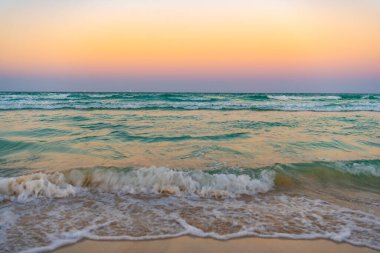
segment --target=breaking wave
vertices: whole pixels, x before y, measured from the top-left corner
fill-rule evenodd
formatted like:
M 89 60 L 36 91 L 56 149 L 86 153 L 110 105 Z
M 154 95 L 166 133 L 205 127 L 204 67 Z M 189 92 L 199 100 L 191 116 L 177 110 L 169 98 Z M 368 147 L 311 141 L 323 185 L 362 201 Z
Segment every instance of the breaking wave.
M 51 172 L 41 172 L 25 175 L 0 178 L 0 247 L 6 252 L 40 252 L 54 249 L 86 238 L 96 240 L 136 240 L 159 239 L 187 235 L 212 238 L 222 240 L 247 236 L 301 239 L 311 239 L 322 238 L 380 249 L 380 219 L 373 211 L 354 210 L 341 205 L 342 201 L 352 202 L 347 193 L 353 190 L 360 193 L 361 185 L 374 194 L 379 192 L 378 186 L 380 182 L 380 160 L 361 160 L 341 162 L 318 162 L 299 164 L 278 164 L 268 167 L 252 169 L 231 168 L 207 170 L 177 170 L 164 167 L 136 168 L 96 168 Z M 376 198 L 360 201 L 355 199 L 356 204 L 361 203 L 366 205 L 364 210 L 378 209 Z M 321 196 L 328 196 L 329 200 L 315 198 L 315 191 Z M 333 196 L 337 196 L 340 202 L 334 202 Z M 19 240 L 19 234 L 23 234 L 23 240 Z
M 46 173 L 42 172 L 13 177 L 0 177 L 0 199 L 26 201 L 39 197 L 58 198 L 73 196 L 89 189 L 94 189 L 109 192 L 127 194 L 190 196 L 218 198 L 234 198 L 243 195 L 253 196 L 259 193 L 265 193 L 278 188 L 300 186 L 305 182 L 310 185 L 303 185 L 308 188 L 314 187 L 318 189 L 324 186 L 320 184 L 329 182 L 333 184 L 344 182 L 347 187 L 358 186 L 372 187 L 374 191 L 378 191 L 378 185 L 380 181 L 380 160 L 360 160 L 359 161 L 321 162 L 290 164 L 277 164 L 267 167 L 252 169 L 244 169 L 192 170 L 177 170 L 164 167 L 136 168 L 105 168 L 75 169 L 66 171 Z
M 248 195 L 253 195 L 257 193 L 263 193 L 271 190 L 274 184 L 274 173 L 271 171 L 263 171 L 255 177 L 247 175 L 223 174 L 212 174 L 200 171 L 179 171 L 161 167 L 159 168 L 148 168 L 121 170 L 108 169 L 72 170 L 68 172 L 38 173 L 18 177 L 6 178 L 0 179 L 0 195 L 4 199 L 23 201 L 27 201 L 36 197 L 61 198 L 75 195 L 79 192 L 87 188 L 94 188 L 109 192 L 132 194 L 158 194 L 182 196 L 190 195 L 204 197 L 213 197 L 218 198 L 239 196 L 243 194 Z

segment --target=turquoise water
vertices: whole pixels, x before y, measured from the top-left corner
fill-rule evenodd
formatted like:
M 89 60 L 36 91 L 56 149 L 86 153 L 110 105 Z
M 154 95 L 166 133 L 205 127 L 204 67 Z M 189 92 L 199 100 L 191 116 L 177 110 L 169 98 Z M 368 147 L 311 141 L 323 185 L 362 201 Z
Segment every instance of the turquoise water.
M 156 239 L 187 235 L 225 239 L 248 236 L 306 239 L 322 238 L 380 249 L 380 94 L 228 94 L 153 93 L 0 93 L 0 252 L 37 252 L 50 250 L 86 238 L 97 240 L 135 240 Z

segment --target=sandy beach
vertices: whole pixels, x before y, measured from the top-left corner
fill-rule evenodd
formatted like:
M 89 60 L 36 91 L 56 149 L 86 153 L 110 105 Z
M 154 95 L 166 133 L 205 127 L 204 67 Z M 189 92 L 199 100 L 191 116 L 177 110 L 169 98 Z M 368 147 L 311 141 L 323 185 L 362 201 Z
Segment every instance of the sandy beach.
M 328 253 L 336 253 L 340 252 L 351 253 L 363 253 L 378 252 L 378 251 L 363 247 L 358 247 L 345 243 L 337 243 L 326 240 L 298 240 L 276 239 L 250 238 L 242 238 L 225 241 L 220 241 L 212 239 L 185 236 L 183 237 L 161 240 L 135 241 L 102 241 L 84 240 L 78 243 L 60 248 L 54 251 L 56 253 L 84 253 L 89 252 L 93 253 L 104 252 L 123 253 L 127 252 L 130 253 L 134 252 L 145 253 L 190 253 L 195 252 L 199 253 L 208 252 L 214 252 L 223 253 L 234 252 L 245 253 L 252 252 L 273 253 L 278 252 L 287 253 L 317 253 L 321 252 Z

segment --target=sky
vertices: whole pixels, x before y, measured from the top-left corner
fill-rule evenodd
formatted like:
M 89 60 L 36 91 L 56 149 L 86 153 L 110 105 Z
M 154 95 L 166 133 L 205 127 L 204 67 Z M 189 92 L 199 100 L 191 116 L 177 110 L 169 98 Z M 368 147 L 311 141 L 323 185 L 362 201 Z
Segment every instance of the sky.
M 110 0 L 0 0 L 0 90 L 7 91 L 184 91 L 219 92 L 380 92 L 380 0 L 268 0 L 264 1 L 248 0 Z

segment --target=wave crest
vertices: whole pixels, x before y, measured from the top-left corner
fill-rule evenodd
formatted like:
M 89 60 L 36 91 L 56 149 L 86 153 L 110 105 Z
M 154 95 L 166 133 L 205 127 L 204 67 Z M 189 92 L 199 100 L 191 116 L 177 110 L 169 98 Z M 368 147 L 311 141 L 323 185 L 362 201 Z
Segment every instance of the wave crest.
M 313 96 L 307 95 L 309 96 L 291 95 L 268 95 L 269 100 L 270 99 L 279 100 L 338 100 L 342 98 L 341 96 L 325 95 Z
M 78 190 L 74 186 L 67 183 L 65 178 L 63 174 L 58 172 L 50 174 L 39 173 L 17 177 L 9 178 L 0 178 L 0 200 L 5 199 L 22 201 L 26 201 L 34 197 L 60 198 L 75 195 Z

